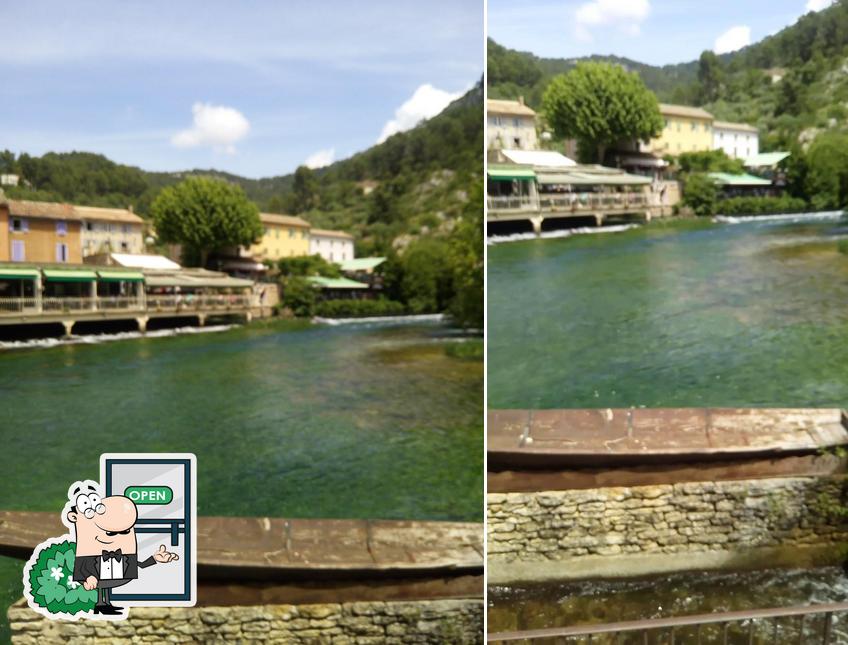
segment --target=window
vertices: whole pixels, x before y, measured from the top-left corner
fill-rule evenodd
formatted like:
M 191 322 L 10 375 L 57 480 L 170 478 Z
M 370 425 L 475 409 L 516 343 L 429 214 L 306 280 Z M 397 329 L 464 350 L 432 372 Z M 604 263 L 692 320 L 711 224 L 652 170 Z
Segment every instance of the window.
M 68 261 L 68 246 L 64 243 L 56 243 L 56 261 L 63 263 Z
M 295 237 L 295 233 L 294 229 L 290 228 L 289 227 L 288 232 L 289 238 L 291 239 Z
M 697 132 L 698 126 L 699 125 L 695 122 L 692 122 L 691 125 L 691 129 L 693 132 Z
M 21 262 L 25 261 L 25 242 L 22 240 L 13 240 L 11 248 L 12 252 L 12 261 L 17 262 Z
M 280 229 L 278 228 L 276 229 L 275 230 L 275 235 L 276 239 L 279 239 L 280 235 Z
M 664 119 L 664 128 L 667 129 L 670 127 L 670 123 L 668 118 Z
M 131 228 L 130 225 L 126 224 L 122 226 L 122 231 L 124 234 L 128 234 L 131 232 Z
M 121 250 L 125 252 L 129 251 L 129 246 L 127 242 L 121 242 Z
M 24 232 L 28 231 L 28 224 L 26 219 L 22 218 L 12 218 L 10 221 L 10 230 L 18 232 Z
M 520 127 L 521 125 L 521 120 L 518 118 L 513 118 L 513 126 L 516 127 Z
M 65 236 L 67 233 L 67 222 L 63 220 L 56 221 L 56 231 L 57 235 L 61 236 Z
M 514 141 L 514 145 L 518 148 L 520 148 L 520 138 L 516 137 L 512 140 Z
M 677 124 L 677 131 L 680 132 L 682 131 L 682 125 L 679 121 Z
M 94 226 L 92 222 L 88 221 L 86 222 L 85 223 L 85 227 L 86 231 L 90 231 L 89 232 L 94 230 Z

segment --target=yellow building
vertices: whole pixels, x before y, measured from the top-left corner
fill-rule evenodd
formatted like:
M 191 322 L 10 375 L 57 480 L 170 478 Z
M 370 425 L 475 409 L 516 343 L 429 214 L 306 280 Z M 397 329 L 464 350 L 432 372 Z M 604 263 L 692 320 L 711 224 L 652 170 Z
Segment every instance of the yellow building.
M 684 152 L 705 151 L 712 150 L 714 146 L 713 129 L 714 116 L 701 108 L 680 105 L 660 104 L 660 111 L 664 120 L 664 127 L 660 136 L 640 146 L 641 151 L 653 153 L 659 156 L 668 155 L 676 156 Z
M 0 228 L 3 232 L 0 236 L 0 261 L 55 263 L 72 263 L 77 264 L 82 262 L 81 245 L 81 221 L 75 214 L 72 206 L 68 204 L 14 200 L 10 200 L 0 203 Z
M 275 260 L 286 257 L 304 256 L 310 254 L 310 223 L 298 217 L 293 216 L 264 213 L 260 213 L 260 219 L 264 228 L 263 238 L 257 243 L 250 247 L 249 254 L 259 260 Z

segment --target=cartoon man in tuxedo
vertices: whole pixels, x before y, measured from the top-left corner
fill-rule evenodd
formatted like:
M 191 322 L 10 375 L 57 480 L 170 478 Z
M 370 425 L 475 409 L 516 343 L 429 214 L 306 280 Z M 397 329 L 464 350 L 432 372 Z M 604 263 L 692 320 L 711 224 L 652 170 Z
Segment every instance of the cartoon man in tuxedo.
M 152 555 L 142 561 L 138 560 L 136 535 L 134 528 L 138 514 L 135 503 L 127 497 L 118 495 L 102 498 L 92 481 L 74 483 L 69 491 L 69 508 L 65 518 L 76 534 L 76 547 L 73 580 L 82 584 L 86 590 L 98 589 L 98 598 L 94 608 L 94 614 L 119 615 L 123 610 L 112 605 L 110 601 L 111 589 L 128 583 L 137 578 L 139 569 L 178 560 L 179 555 L 166 551 L 164 544 Z

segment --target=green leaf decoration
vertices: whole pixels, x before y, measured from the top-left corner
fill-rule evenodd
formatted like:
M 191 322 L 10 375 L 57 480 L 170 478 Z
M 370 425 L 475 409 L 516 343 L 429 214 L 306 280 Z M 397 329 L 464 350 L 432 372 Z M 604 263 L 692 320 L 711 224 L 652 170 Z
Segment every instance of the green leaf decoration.
M 75 560 L 75 542 L 64 541 L 44 548 L 38 555 L 29 575 L 30 585 L 34 602 L 52 613 L 64 613 L 73 614 L 92 611 L 97 598 L 97 590 L 86 591 L 81 584 L 76 587 L 68 587 L 68 581 L 72 579 Z M 53 568 L 61 568 L 63 576 L 58 582 L 51 574 Z

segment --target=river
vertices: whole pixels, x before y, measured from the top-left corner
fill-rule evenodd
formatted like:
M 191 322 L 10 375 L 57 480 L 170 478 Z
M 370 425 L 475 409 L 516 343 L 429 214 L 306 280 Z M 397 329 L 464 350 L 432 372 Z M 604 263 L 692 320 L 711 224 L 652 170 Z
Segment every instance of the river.
M 660 221 L 628 230 L 490 245 L 488 253 L 488 401 L 491 408 L 755 406 L 848 406 L 848 220 L 836 214 L 784 219 L 734 220 L 730 223 L 701 220 Z
M 1 509 L 61 511 L 69 483 L 82 478 L 97 479 L 100 452 L 194 452 L 198 458 L 199 515 L 364 518 L 482 521 L 483 461 L 483 369 L 481 361 L 453 357 L 459 343 L 478 342 L 440 324 L 385 325 L 377 324 L 331 326 L 273 320 L 211 333 L 113 340 L 86 338 L 85 342 L 43 347 L 0 349 L 0 470 L 3 474 L 0 502 Z M 0 606 L 5 624 L 5 605 L 20 594 L 21 562 L 0 558 Z

